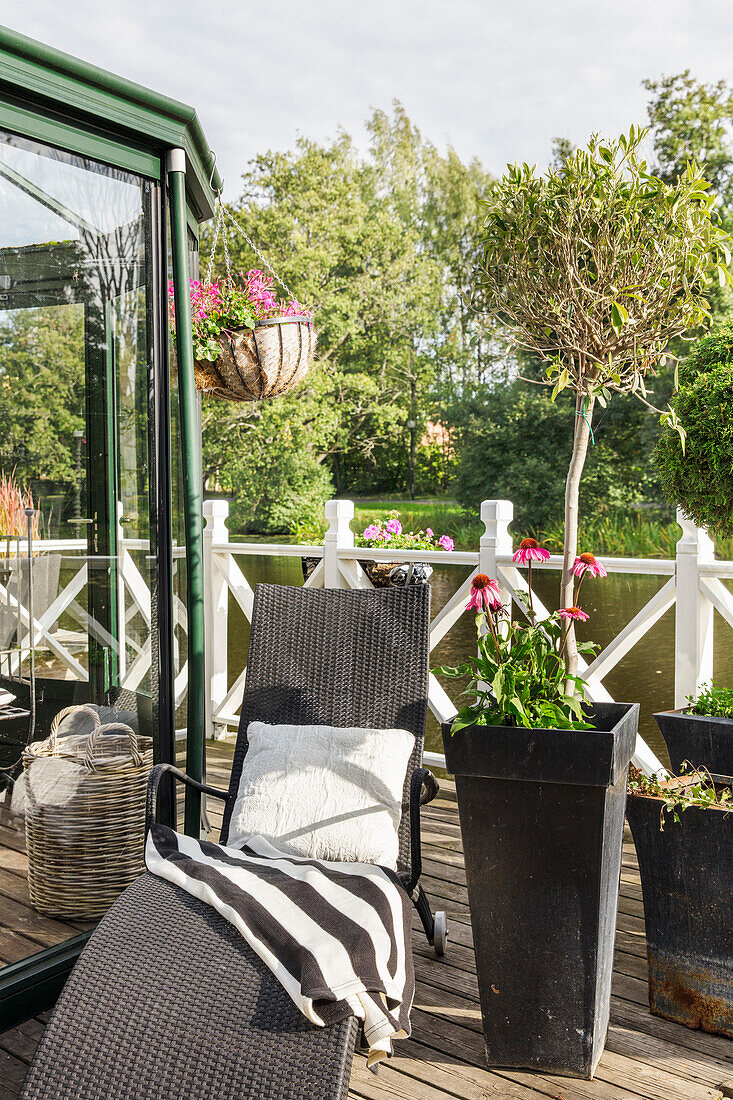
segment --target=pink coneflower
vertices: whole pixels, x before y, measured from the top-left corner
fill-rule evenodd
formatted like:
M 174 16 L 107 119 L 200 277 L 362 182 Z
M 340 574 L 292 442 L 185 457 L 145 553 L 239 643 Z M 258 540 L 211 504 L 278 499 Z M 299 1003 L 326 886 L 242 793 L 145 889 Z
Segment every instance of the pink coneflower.
M 513 558 L 514 562 L 524 566 L 529 565 L 534 561 L 541 562 L 547 561 L 550 557 L 550 553 L 544 548 L 533 538 L 525 538 L 520 544 L 518 550 L 514 553 Z
M 589 619 L 589 615 L 583 611 L 580 607 L 572 606 L 571 607 L 560 609 L 559 614 L 562 618 L 571 621 L 580 621 L 584 622 Z
M 502 606 L 499 587 L 496 581 L 479 572 L 473 579 L 471 587 L 471 597 L 465 609 L 480 612 L 487 610 L 499 610 Z
M 572 571 L 575 576 L 581 578 L 587 573 L 591 578 L 600 577 L 606 577 L 607 573 L 606 569 L 596 558 L 594 554 L 587 552 L 576 557 Z

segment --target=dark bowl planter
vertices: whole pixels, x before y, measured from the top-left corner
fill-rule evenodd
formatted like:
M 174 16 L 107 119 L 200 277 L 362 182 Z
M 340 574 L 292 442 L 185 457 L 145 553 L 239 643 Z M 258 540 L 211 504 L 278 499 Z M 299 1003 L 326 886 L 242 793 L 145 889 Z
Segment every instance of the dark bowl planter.
M 686 709 L 656 713 L 655 719 L 666 744 L 669 753 L 671 769 L 674 775 L 680 775 L 683 762 L 689 760 L 694 767 L 706 767 L 711 773 L 721 775 L 733 775 L 733 720 L 692 714 Z
M 661 799 L 630 793 L 626 810 L 639 861 L 644 905 L 648 962 L 649 1001 L 651 1013 L 687 1026 L 733 1038 L 733 813 L 714 808 L 690 807 L 681 812 L 677 823 L 669 812 L 664 814 L 664 830 L 660 831 L 660 814 L 663 804 Z
M 605 1042 L 608 1023 L 628 765 L 635 746 L 639 704 L 598 703 L 591 708 L 597 731 L 530 730 L 505 727 L 469 727 L 451 737 L 449 724 L 442 729 L 448 771 L 455 775 L 487 1058 L 490 1066 L 524 1068 L 591 1079 Z

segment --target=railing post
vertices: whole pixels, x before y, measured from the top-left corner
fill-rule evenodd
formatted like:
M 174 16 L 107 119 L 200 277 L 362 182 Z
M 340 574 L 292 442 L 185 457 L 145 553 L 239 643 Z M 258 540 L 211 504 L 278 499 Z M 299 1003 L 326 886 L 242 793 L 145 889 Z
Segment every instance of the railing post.
M 226 697 L 228 689 L 228 613 L 229 594 L 227 583 L 220 569 L 216 568 L 214 545 L 228 542 L 229 535 L 226 523 L 229 512 L 229 503 L 224 500 L 206 500 L 203 505 L 205 527 L 203 533 L 203 550 L 205 598 L 205 633 L 206 681 L 209 686 L 206 695 L 206 737 L 211 738 L 216 736 L 216 713 Z
M 677 521 L 683 533 L 676 546 L 676 610 L 675 633 L 675 707 L 684 706 L 689 695 L 696 696 L 701 685 L 712 680 L 713 673 L 714 607 L 700 590 L 700 564 L 714 561 L 714 544 L 707 532 L 689 519 L 678 508 Z
M 325 505 L 325 516 L 329 524 L 324 539 L 324 588 L 349 588 L 339 569 L 339 549 L 354 547 L 354 534 L 349 523 L 354 518 L 354 504 L 352 500 L 328 500 Z
M 513 517 L 513 503 L 507 500 L 497 499 L 482 501 L 480 515 L 486 529 L 480 538 L 479 553 L 479 572 L 484 573 L 499 583 L 502 601 L 508 606 L 510 599 L 510 593 L 500 581 L 498 569 L 498 558 L 512 555 L 512 539 L 508 529 Z

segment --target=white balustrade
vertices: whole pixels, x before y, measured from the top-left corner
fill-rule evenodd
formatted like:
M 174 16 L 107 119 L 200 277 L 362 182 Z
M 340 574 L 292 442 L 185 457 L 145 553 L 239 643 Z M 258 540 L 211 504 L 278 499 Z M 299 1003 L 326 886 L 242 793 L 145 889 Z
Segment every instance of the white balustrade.
M 359 562 L 418 561 L 465 571 L 452 597 L 436 614 L 431 624 L 430 643 L 432 651 L 459 622 L 468 601 L 472 579 L 479 570 L 498 580 L 506 601 L 527 592 L 525 574 L 514 565 L 510 528 L 514 506 L 507 500 L 485 500 L 480 507 L 484 528 L 477 551 L 396 551 L 355 547 L 352 526 L 354 503 L 345 499 L 326 502 L 327 527 L 322 545 L 233 542 L 227 528 L 228 502 L 210 499 L 204 503 L 205 644 L 208 691 L 206 718 L 208 737 L 226 737 L 237 723 L 247 668 L 234 669 L 231 684 L 228 658 L 230 597 L 234 599 L 248 622 L 252 620 L 253 590 L 237 560 L 242 555 L 320 559 L 305 583 L 308 587 L 371 588 L 372 584 Z M 675 706 L 680 706 L 713 676 L 714 611 L 733 628 L 733 594 L 723 581 L 733 579 L 733 562 L 715 561 L 712 539 L 679 512 L 681 535 L 674 560 L 603 557 L 608 573 L 652 575 L 664 583 L 590 664 L 580 663 L 593 700 L 611 700 L 603 681 L 674 605 L 675 611 Z M 20 620 L 22 648 L 45 646 L 71 679 L 87 680 L 87 672 L 54 626 L 64 612 L 118 655 L 122 685 L 134 691 L 149 671 L 151 656 L 150 636 L 140 642 L 151 622 L 151 594 L 132 552 L 150 550 L 146 541 L 125 539 L 120 515 L 118 522 L 119 553 L 117 591 L 121 640 L 110 637 L 100 624 L 91 621 L 79 597 L 89 581 L 85 539 L 41 540 L 34 545 L 37 553 L 64 553 L 66 562 L 78 558 L 78 567 L 45 612 L 32 618 L 11 583 L 0 585 L 0 601 Z M 448 721 L 456 712 L 454 702 L 432 673 L 429 682 L 429 706 L 439 722 Z M 661 763 L 640 738 L 633 761 L 649 773 L 661 769 Z M 176 676 L 176 704 L 185 696 L 187 672 L 185 663 Z M 173 616 L 178 627 L 186 630 L 185 606 L 177 598 Z M 22 664 L 21 655 L 11 653 L 3 662 L 16 675 Z M 559 570 L 562 557 L 555 555 L 534 569 Z M 443 767 L 443 756 L 426 752 L 426 762 Z M 535 608 L 540 618 L 548 613 L 535 593 Z M 185 557 L 185 547 L 174 547 L 175 562 Z

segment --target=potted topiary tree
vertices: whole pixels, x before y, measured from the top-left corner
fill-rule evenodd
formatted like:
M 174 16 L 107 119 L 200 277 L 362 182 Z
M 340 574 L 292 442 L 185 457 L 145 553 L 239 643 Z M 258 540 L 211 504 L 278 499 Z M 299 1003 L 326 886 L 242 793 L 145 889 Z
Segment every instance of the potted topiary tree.
M 715 217 L 715 200 L 697 166 L 692 163 L 673 187 L 650 174 L 638 151 L 645 132 L 635 128 L 613 143 L 594 139 L 544 176 L 526 165 L 510 167 L 489 200 L 474 302 L 512 331 L 516 343 L 545 361 L 554 399 L 570 390 L 576 403 L 573 448 L 566 482 L 564 556 L 559 614 L 565 626 L 558 635 L 558 619 L 538 624 L 529 606 L 532 645 L 516 637 L 505 621 L 497 625 L 497 645 L 508 632 L 523 663 L 522 683 L 553 684 L 554 707 L 519 708 L 502 667 L 492 681 L 482 672 L 475 677 L 478 703 L 492 698 L 498 710 L 479 705 L 469 721 L 443 730 L 448 766 L 456 776 L 488 1059 L 491 1064 L 534 1068 L 590 1078 L 605 1045 L 627 769 L 634 747 L 639 707 L 621 704 L 573 710 L 582 693 L 574 622 L 583 616 L 575 581 L 596 563 L 592 554 L 578 554 L 579 489 L 597 403 L 604 407 L 615 393 L 633 393 L 651 407 L 647 384 L 671 339 L 709 318 L 706 291 L 714 276 L 729 282 L 727 236 Z M 513 966 L 495 978 L 508 941 Z M 541 550 L 528 539 L 519 550 Z M 661 414 L 675 428 L 674 410 Z
M 679 385 L 673 400 L 676 417 L 684 432 L 684 440 L 675 431 L 664 430 L 653 452 L 668 498 L 697 524 L 722 537 L 733 535 L 733 322 L 729 321 L 698 342 L 679 369 Z M 701 688 L 696 699 L 690 698 L 688 707 L 655 715 L 669 752 L 672 769 L 678 775 L 682 763 L 687 760 L 716 774 L 733 775 L 733 690 L 711 685 Z

